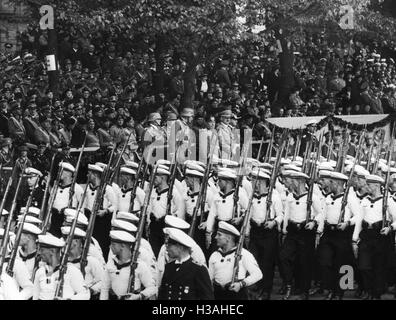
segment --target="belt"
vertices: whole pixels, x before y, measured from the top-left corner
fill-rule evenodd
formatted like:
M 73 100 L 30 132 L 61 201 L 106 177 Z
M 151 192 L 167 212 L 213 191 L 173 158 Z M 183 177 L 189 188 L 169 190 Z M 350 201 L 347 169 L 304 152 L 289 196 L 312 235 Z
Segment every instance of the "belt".
M 374 223 L 368 223 L 367 221 L 363 220 L 362 224 L 362 228 L 366 230 L 380 230 L 382 227 L 382 221 L 378 221 Z
M 325 229 L 331 231 L 333 231 L 340 230 L 336 227 L 339 225 L 335 224 L 330 224 L 326 222 L 325 225 Z
M 300 230 L 305 227 L 306 223 L 305 221 L 298 223 L 293 221 L 289 221 L 288 225 L 289 224 L 292 227 L 296 228 L 296 229 Z

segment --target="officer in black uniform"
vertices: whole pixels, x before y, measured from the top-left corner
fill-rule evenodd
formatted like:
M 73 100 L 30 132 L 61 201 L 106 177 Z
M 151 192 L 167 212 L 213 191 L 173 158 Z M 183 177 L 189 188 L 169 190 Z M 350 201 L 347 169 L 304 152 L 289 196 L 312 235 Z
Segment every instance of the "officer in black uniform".
M 159 291 L 158 300 L 214 300 L 213 288 L 207 268 L 192 261 L 190 253 L 195 241 L 181 230 L 173 228 L 164 228 L 164 232 L 166 236 L 166 246 L 169 257 L 174 260 L 166 265 Z

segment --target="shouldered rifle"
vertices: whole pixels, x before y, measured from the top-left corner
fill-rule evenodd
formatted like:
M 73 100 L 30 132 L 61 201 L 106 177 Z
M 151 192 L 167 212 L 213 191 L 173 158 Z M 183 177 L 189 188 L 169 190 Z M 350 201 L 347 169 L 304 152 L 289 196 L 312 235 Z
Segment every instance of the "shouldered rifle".
M 69 189 L 69 194 L 68 207 L 70 208 L 72 207 L 74 192 L 75 194 L 75 186 L 77 178 L 78 171 L 80 167 L 82 157 L 86 143 L 87 138 L 87 134 L 85 134 L 85 137 L 80 151 L 75 170 L 73 178 L 72 183 Z
M 48 202 L 48 198 L 50 189 L 50 183 L 52 179 L 52 174 L 54 169 L 54 165 L 56 156 L 57 153 L 55 152 L 52 157 L 51 159 L 51 163 L 50 168 L 48 174 L 46 185 L 43 197 L 42 204 L 40 210 L 40 217 L 41 221 L 44 217 L 43 218 L 44 213 L 46 210 L 46 206 Z
M 207 159 L 203 178 L 202 179 L 200 189 L 198 196 L 197 203 L 193 210 L 192 219 L 189 230 L 188 235 L 193 238 L 197 222 L 199 210 L 201 209 L 201 223 L 202 221 L 205 207 L 206 197 L 206 189 L 207 191 L 209 177 L 212 161 L 214 151 L 217 140 L 217 135 L 212 135 L 210 148 Z
M 111 185 L 114 179 L 115 175 L 118 171 L 118 169 L 121 163 L 122 157 L 125 151 L 128 144 L 130 138 L 133 132 L 132 129 L 127 139 L 123 145 L 123 146 L 119 155 L 117 158 L 116 164 L 115 165 L 112 169 L 110 173 L 109 182 L 107 182 Z M 108 164 L 111 165 L 111 163 Z
M 13 277 L 13 271 L 15 262 L 19 248 L 19 245 L 22 233 L 24 223 L 30 207 L 32 203 L 34 192 L 36 189 L 39 181 L 38 177 L 33 188 L 30 193 L 29 197 L 27 201 L 24 213 L 23 213 L 21 221 L 19 222 L 19 226 L 17 227 L 17 231 L 13 248 L 11 252 L 11 256 L 8 264 L 6 270 L 7 274 L 11 277 Z
M 242 251 L 246 236 L 248 226 L 250 219 L 250 213 L 253 201 L 254 195 L 254 191 L 256 188 L 258 177 L 261 169 L 259 166 L 257 175 L 255 175 L 253 183 L 253 191 L 251 195 L 250 196 L 247 208 L 246 213 L 243 219 L 243 222 L 240 233 L 240 236 L 235 253 L 234 263 L 232 276 L 231 281 L 231 285 L 238 281 L 239 267 L 239 263 L 242 257 Z
M 66 241 L 66 245 L 64 251 L 62 255 L 61 260 L 59 271 L 59 279 L 56 287 L 55 294 L 55 299 L 59 299 L 63 297 L 64 278 L 67 270 L 67 264 L 69 259 L 69 255 L 73 238 L 74 236 L 76 226 L 78 221 L 78 217 L 81 209 L 80 206 L 77 208 L 77 212 L 72 224 L 70 228 L 70 231 Z
M 141 241 L 146 224 L 147 217 L 147 213 L 152 192 L 157 169 L 157 165 L 155 165 L 150 175 L 149 188 L 148 192 L 146 194 L 140 218 L 134 246 L 132 253 L 130 267 L 130 274 L 128 283 L 128 287 L 127 294 L 133 293 L 137 293 L 134 288 L 135 282 L 135 272 L 138 264 L 137 259 L 138 261 L 139 251 Z
M 367 157 L 367 159 L 366 170 L 371 171 L 369 170 L 370 168 L 372 155 L 373 153 L 374 143 L 374 141 L 370 147 Z
M 4 209 L 5 203 L 9 194 L 11 187 L 13 183 L 13 178 L 15 175 L 16 169 L 17 171 L 17 166 L 14 166 L 10 177 L 7 183 L 6 189 L 1 202 L 0 207 L 0 214 L 2 213 Z
M 81 257 L 80 267 L 82 272 L 85 278 L 85 268 L 87 264 L 87 258 L 95 224 L 96 217 L 99 210 L 102 205 L 103 200 L 105 193 L 106 187 L 108 183 L 109 177 L 111 170 L 111 164 L 113 160 L 115 149 L 115 144 L 110 156 L 108 163 L 101 176 L 100 184 L 99 184 L 92 209 L 87 228 L 86 232 L 86 236 Z M 89 181 L 86 182 L 89 184 Z
M 333 147 L 334 141 L 332 137 L 330 144 L 328 145 L 327 156 L 327 161 L 330 161 Z
M 380 144 L 378 146 L 378 150 L 376 155 L 376 159 L 373 166 L 372 170 L 372 174 L 376 174 L 378 167 L 379 162 L 381 155 L 381 150 L 382 150 L 385 138 L 385 135 L 384 132 L 381 138 Z
M 250 134 L 248 140 L 249 141 L 245 141 L 242 150 L 242 154 L 239 162 L 239 166 L 238 170 L 237 177 L 234 194 L 233 195 L 233 212 L 232 217 L 233 219 L 237 217 L 239 217 L 238 207 L 239 197 L 239 190 L 242 184 L 243 176 L 244 178 L 243 172 L 248 151 L 251 144 L 251 140 L 252 136 Z
M 63 171 L 63 166 L 62 168 L 63 160 L 60 164 L 60 167 L 58 171 L 58 174 L 54 183 L 52 187 L 49 199 L 45 216 L 43 223 L 42 229 L 44 234 L 47 232 L 51 222 L 52 212 L 52 207 L 55 200 L 56 195 L 57 191 L 60 181 Z M 48 183 L 50 183 L 49 180 Z
M 274 139 L 275 135 L 275 125 L 272 130 L 269 146 L 268 144 L 267 148 L 264 161 L 268 163 L 271 157 L 273 146 Z
M 388 198 L 389 190 L 388 186 L 390 178 L 390 174 L 391 162 L 393 154 L 395 137 L 394 136 L 395 132 L 395 128 L 396 122 L 393 122 L 392 127 L 390 138 L 390 146 L 388 150 L 387 159 L 387 172 L 385 180 L 384 189 L 383 203 L 382 210 L 382 228 L 386 227 L 387 225 L 387 220 L 388 202 Z
M 346 128 L 343 132 L 343 140 L 339 147 L 336 168 L 335 170 L 339 172 L 342 172 L 343 170 L 345 159 L 346 154 L 348 150 L 348 145 L 349 143 L 347 134 L 347 130 Z
M 129 208 L 129 212 L 132 212 L 134 208 L 134 201 L 136 197 L 136 194 L 137 188 L 139 184 L 139 178 L 144 167 L 144 157 L 143 154 L 141 159 L 140 159 L 138 168 L 136 173 L 134 182 L 132 187 L 131 194 L 130 204 Z
M 169 187 L 167 198 L 166 215 L 172 214 L 171 213 L 171 207 L 173 196 L 174 183 L 175 183 L 177 169 L 178 159 L 177 160 L 178 152 L 180 147 L 183 143 L 187 127 L 183 132 L 181 139 L 178 142 L 176 138 L 176 146 L 172 161 L 170 166 Z
M 24 177 L 23 170 L 19 175 L 19 176 L 15 192 L 13 198 L 13 200 L 11 208 L 8 217 L 7 222 L 2 241 L 1 240 L 0 255 L 1 253 L 0 262 L 0 277 L 2 274 L 4 265 L 7 253 L 7 249 L 9 240 L 9 236 L 11 228 L 11 224 L 13 216 L 13 214 L 16 208 L 17 202 L 17 197 L 19 193 L 23 177 Z
M 309 173 L 308 171 L 308 176 L 310 177 L 308 185 L 307 204 L 307 211 L 306 218 L 305 222 L 308 223 L 309 222 L 311 218 L 312 208 L 312 201 L 313 193 L 315 178 L 315 173 L 318 159 L 316 159 L 316 154 L 311 160 L 311 165 Z
M 314 146 L 313 139 L 313 135 L 309 133 L 310 138 L 307 144 L 306 143 L 306 147 L 303 159 L 302 166 L 302 172 L 305 172 L 307 168 L 308 157 L 311 155 L 311 151 L 313 146 Z
M 341 206 L 341 210 L 339 218 L 338 223 L 339 224 L 344 222 L 345 211 L 347 203 L 350 187 L 351 189 L 352 184 L 352 180 L 354 172 L 355 167 L 358 161 L 359 156 L 357 155 L 360 153 L 357 153 L 350 171 L 349 178 L 346 184 L 346 189 L 343 195 Z M 364 133 L 362 133 L 359 139 L 359 142 L 357 151 L 360 152 L 361 149 L 363 144 L 364 137 Z
M 288 130 L 287 128 L 283 134 L 282 141 L 281 147 L 277 150 L 277 154 L 273 169 L 271 173 L 270 182 L 269 181 L 268 192 L 266 202 L 266 211 L 265 222 L 270 221 L 270 215 L 272 203 L 272 195 L 275 185 L 282 156 L 282 154 L 285 148 L 286 142 L 288 138 Z M 254 188 L 252 193 L 253 195 L 254 193 Z
M 295 161 L 297 156 L 299 153 L 300 148 L 301 144 L 301 136 L 302 134 L 301 129 L 298 134 L 297 134 L 295 147 L 293 157 L 293 159 L 291 160 Z

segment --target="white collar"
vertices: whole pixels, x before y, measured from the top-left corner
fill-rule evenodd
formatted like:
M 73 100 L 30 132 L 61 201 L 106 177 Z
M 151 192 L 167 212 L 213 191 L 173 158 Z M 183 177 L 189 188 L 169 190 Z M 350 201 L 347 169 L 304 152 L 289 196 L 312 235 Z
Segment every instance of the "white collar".
M 185 259 L 179 260 L 175 260 L 175 264 L 182 264 L 190 259 L 192 257 L 189 255 L 184 258 Z

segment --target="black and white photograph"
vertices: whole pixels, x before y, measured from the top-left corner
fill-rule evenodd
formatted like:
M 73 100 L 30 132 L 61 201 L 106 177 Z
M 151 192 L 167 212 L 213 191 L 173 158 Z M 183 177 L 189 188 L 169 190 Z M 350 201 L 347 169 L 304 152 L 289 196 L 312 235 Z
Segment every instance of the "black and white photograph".
M 261 308 L 269 301 L 312 300 L 396 300 L 396 0 L 0 0 L 0 300 L 140 300 L 132 306 L 146 305 L 147 316 L 190 318 L 202 316 L 252 316 L 245 304 L 251 301 Z

